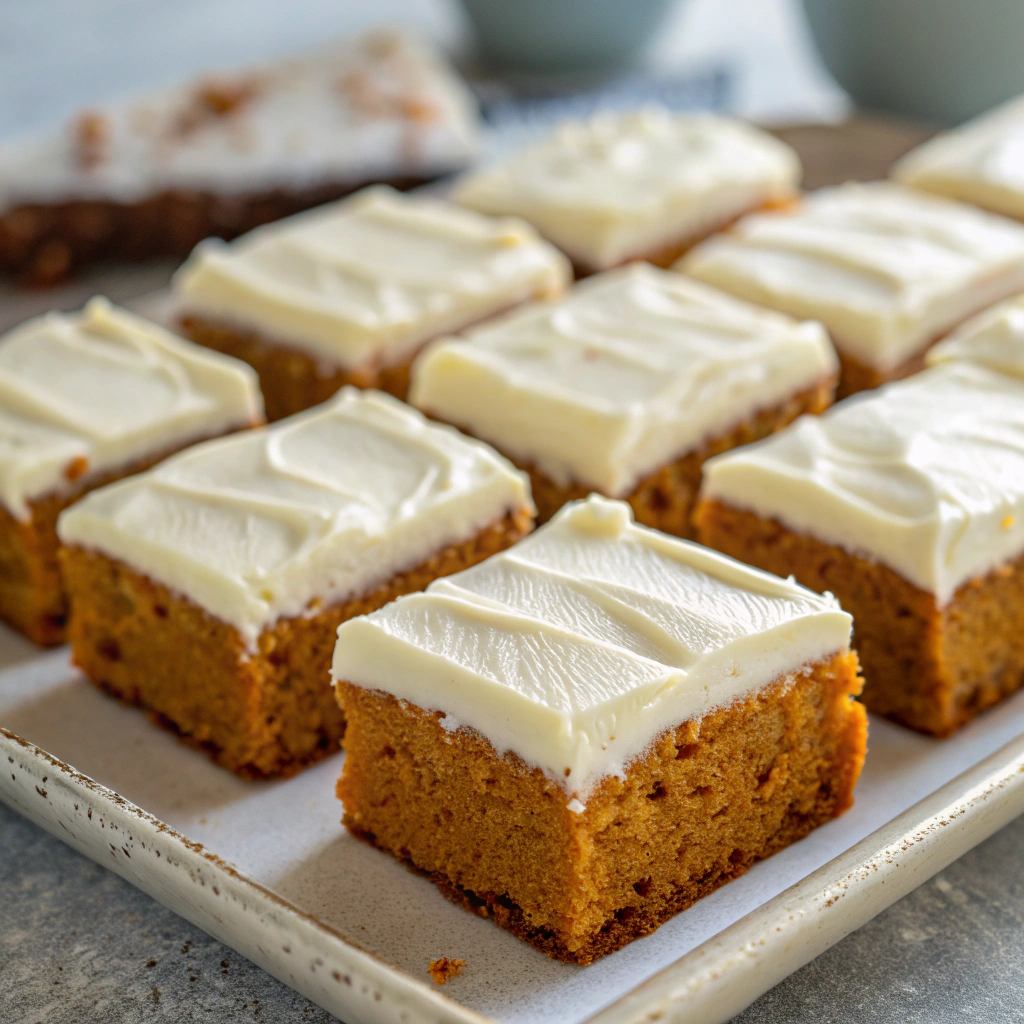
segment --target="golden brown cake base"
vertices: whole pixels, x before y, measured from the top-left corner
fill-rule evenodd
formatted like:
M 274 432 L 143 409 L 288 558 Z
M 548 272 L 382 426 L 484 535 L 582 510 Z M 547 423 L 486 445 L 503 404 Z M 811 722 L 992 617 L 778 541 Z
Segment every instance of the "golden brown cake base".
M 808 389 L 794 395 L 782 404 L 759 412 L 724 434 L 710 440 L 694 451 L 654 472 L 640 483 L 633 492 L 623 498 L 632 508 L 637 522 L 677 536 L 688 538 L 693 536 L 691 518 L 700 488 L 703 463 L 711 457 L 779 431 L 801 415 L 822 413 L 831 403 L 836 384 L 835 378 L 828 378 Z M 538 524 L 546 523 L 566 502 L 587 497 L 594 489 L 575 483 L 563 486 L 556 483 L 531 464 L 510 459 L 529 475 L 534 499 L 538 512 Z
M 331 689 L 329 672 L 338 626 L 349 618 L 371 612 L 403 594 L 421 590 L 434 579 L 460 571 L 511 545 L 533 527 L 531 517 L 521 510 L 509 514 L 465 542 L 445 548 L 420 565 L 395 577 L 374 591 L 307 617 L 284 618 L 261 633 L 256 653 L 249 653 L 238 630 L 120 561 L 73 545 L 62 550 L 61 563 L 72 606 L 69 630 L 73 659 L 94 684 L 117 698 L 145 708 L 154 720 L 178 733 L 187 742 L 208 752 L 216 762 L 246 778 L 288 776 L 337 750 L 345 722 Z
M 267 340 L 255 333 L 189 316 L 181 320 L 185 333 L 193 342 L 244 361 L 255 369 L 259 377 L 268 421 L 273 422 L 325 402 L 346 385 L 378 389 L 404 400 L 408 391 L 410 370 L 415 353 L 402 363 L 389 366 L 367 366 L 356 371 L 327 367 L 315 357 L 296 348 Z
M 326 365 L 323 361 L 295 347 L 271 340 L 240 327 L 206 320 L 200 316 L 186 315 L 181 320 L 181 328 L 192 341 L 248 363 L 258 374 L 268 420 L 273 422 L 325 402 L 346 385 L 384 391 L 404 401 L 409 389 L 411 365 L 419 351 L 433 338 L 424 342 L 402 362 L 390 365 L 369 364 L 354 370 Z M 500 316 L 510 311 L 506 308 L 495 312 L 484 319 Z M 475 324 L 466 324 L 460 330 L 468 329 Z
M 343 197 L 368 183 L 340 183 L 301 191 L 276 190 L 257 194 L 226 195 L 198 192 L 165 192 L 137 202 L 125 203 L 102 200 L 70 200 L 61 202 L 25 204 L 0 212 L 0 270 L 27 286 L 39 287 L 57 284 L 90 265 L 102 260 L 135 260 L 166 256 L 186 256 L 202 239 L 213 236 L 230 239 L 264 224 Z M 403 190 L 423 183 L 424 179 L 401 179 L 389 183 Z
M 346 763 L 337 787 L 348 829 L 430 877 L 450 899 L 502 926 L 554 958 L 585 965 L 650 932 L 694 902 L 847 809 L 866 753 L 866 714 L 853 698 L 861 689 L 855 654 L 842 652 L 799 675 L 662 735 L 629 769 L 626 779 L 606 778 L 587 796 L 583 813 L 569 812 L 564 788 L 513 755 L 499 756 L 486 739 L 464 727 L 452 735 L 439 725 L 440 712 L 428 712 L 383 693 L 341 682 L 337 689 L 348 722 Z
M 947 605 L 938 608 L 933 595 L 914 586 L 891 569 L 747 512 L 711 500 L 699 504 L 695 518 L 699 542 L 782 577 L 792 574 L 802 584 L 818 592 L 831 591 L 854 618 L 854 644 L 859 654 L 865 679 L 863 699 L 869 710 L 931 735 L 945 736 L 1024 685 L 1024 556 L 960 587 Z
M 65 642 L 68 608 L 58 562 L 59 542 L 55 526 L 60 513 L 90 491 L 150 468 L 188 445 L 180 445 L 113 472 L 89 479 L 88 483 L 63 494 L 46 496 L 29 503 L 31 518 L 27 521 L 18 520 L 0 506 L 0 618 L 40 646 L 55 646 Z M 71 464 L 68 469 L 69 481 L 87 472 L 87 466 Z M 188 443 L 197 443 L 208 438 L 201 438 Z
M 931 346 L 930 344 L 889 372 L 884 373 L 876 368 L 870 367 L 860 362 L 853 357 L 839 352 L 840 372 L 839 383 L 835 397 L 837 401 L 859 392 L 876 388 L 888 383 L 908 377 L 924 369 L 926 353 Z

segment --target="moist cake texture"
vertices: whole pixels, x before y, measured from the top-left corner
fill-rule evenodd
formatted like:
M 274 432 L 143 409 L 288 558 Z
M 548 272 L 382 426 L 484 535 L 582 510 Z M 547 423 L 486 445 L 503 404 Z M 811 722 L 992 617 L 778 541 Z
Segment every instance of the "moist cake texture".
M 464 335 L 434 344 L 415 362 L 409 400 L 430 415 L 454 424 L 490 443 L 530 473 L 541 522 L 548 520 L 564 503 L 593 491 L 630 501 L 639 522 L 685 536 L 699 485 L 702 457 L 781 427 L 801 413 L 820 411 L 829 404 L 839 365 L 823 327 L 760 309 L 677 274 L 639 263 L 589 278 L 555 302 L 534 305 Z
M 944 736 L 1024 683 L 1024 648 L 1018 623 L 1024 602 L 1024 382 L 967 362 L 949 362 L 860 399 L 839 405 L 818 419 L 804 418 L 770 439 L 709 461 L 695 521 L 700 541 L 768 571 L 790 574 L 810 588 L 834 592 L 854 618 L 854 641 L 864 669 L 867 708 L 925 732 Z
M 89 489 L 142 469 L 196 441 L 254 425 L 262 420 L 262 404 L 254 372 L 245 365 L 197 347 L 97 297 L 76 314 L 52 313 L 26 322 L 0 338 L 0 617 L 41 645 L 63 642 L 67 607 L 58 567 L 57 515 Z
M 475 562 L 515 541 L 531 527 L 532 508 L 525 478 L 486 446 L 425 420 L 417 412 L 384 394 L 346 389 L 328 404 L 275 426 L 198 446 L 147 473 L 96 492 L 61 517 L 58 529 L 64 545 L 63 566 L 72 600 L 70 635 L 74 660 L 98 686 L 145 709 L 226 766 L 246 776 L 285 775 L 337 749 L 344 723 L 329 687 L 330 658 L 337 624 Z
M 973 314 L 1024 289 L 1024 226 L 956 202 L 891 183 L 875 182 L 819 190 L 791 210 L 745 217 L 733 229 L 698 246 L 677 264 L 677 269 L 741 297 L 801 318 L 820 320 L 829 331 L 843 366 L 840 397 L 918 371 L 927 348 Z
M 230 245 L 213 242 L 201 245 L 175 277 L 174 289 L 187 332 L 194 340 L 251 361 L 260 374 L 271 420 L 323 401 L 344 384 L 385 389 L 402 398 L 406 393 L 409 361 L 424 343 L 439 335 L 457 331 L 529 299 L 558 294 L 570 278 L 566 260 L 521 220 L 488 218 L 440 200 L 406 197 L 382 186 L 365 190 L 346 200 L 257 231 Z
M 909 186 L 957 199 L 1018 220 L 1024 220 L 1024 169 L 1020 158 L 1024 139 L 1024 97 L 1017 97 L 951 131 L 941 133 L 913 150 L 898 161 L 892 170 L 893 178 Z
M 747 124 L 718 116 L 675 113 L 653 106 L 639 111 L 602 113 L 582 122 L 566 122 L 549 136 L 488 167 L 468 173 L 455 186 L 454 199 L 483 213 L 520 215 L 569 256 L 582 274 L 605 270 L 635 258 L 652 258 L 665 265 L 690 245 L 754 208 L 789 200 L 795 195 L 802 172 L 796 153 L 779 140 Z
M 310 56 L 208 77 L 178 87 L 96 108 L 49 132 L 0 146 L 0 268 L 33 283 L 50 283 L 97 259 L 184 255 L 205 236 L 234 237 L 258 225 L 338 197 L 377 180 L 409 186 L 465 166 L 475 156 L 477 115 L 471 93 L 440 56 L 423 44 L 398 33 L 377 33 L 336 44 Z
M 340 628 L 332 671 L 348 723 L 346 764 L 339 785 L 347 828 L 430 876 L 446 894 L 558 958 L 584 964 L 641 936 L 719 885 L 849 807 L 862 760 L 866 733 L 856 658 L 849 650 L 850 619 L 836 601 L 635 524 L 625 503 L 594 497 L 567 507 L 546 526 L 508 551 L 369 615 L 348 621 Z

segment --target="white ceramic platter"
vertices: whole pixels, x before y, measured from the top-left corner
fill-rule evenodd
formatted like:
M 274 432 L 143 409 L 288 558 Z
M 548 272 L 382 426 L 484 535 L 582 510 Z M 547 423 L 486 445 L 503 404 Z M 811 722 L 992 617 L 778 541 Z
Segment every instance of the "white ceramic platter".
M 726 1020 L 766 990 L 1024 810 L 1024 694 L 1018 695 L 947 741 L 933 741 L 880 721 L 872 721 L 868 762 L 851 811 L 679 915 L 654 934 L 587 968 L 556 963 L 491 924 L 445 901 L 428 882 L 344 833 L 333 788 L 343 755 L 338 755 L 294 779 L 270 783 L 244 783 L 149 723 L 144 715 L 97 692 L 69 665 L 66 650 L 41 654 L 0 628 L 0 799 L 79 851 L 108 867 L 350 1024 L 405 1021 L 600 1024 L 669 1020 L 698 1024 Z M 429 980 L 427 965 L 443 955 L 467 961 L 463 975 L 440 989 Z

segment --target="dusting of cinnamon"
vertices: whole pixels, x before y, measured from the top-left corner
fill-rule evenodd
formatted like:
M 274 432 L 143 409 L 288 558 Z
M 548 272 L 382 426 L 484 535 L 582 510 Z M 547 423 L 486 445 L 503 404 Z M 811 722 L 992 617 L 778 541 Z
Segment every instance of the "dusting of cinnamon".
M 355 111 L 369 118 L 393 118 L 415 123 L 428 123 L 437 119 L 439 112 L 434 104 L 412 89 L 405 89 L 391 81 L 381 81 L 372 74 L 364 70 L 351 70 L 337 79 L 337 88 Z
M 460 959 L 447 957 L 442 957 L 431 962 L 428 968 L 428 972 L 431 976 L 435 984 L 444 985 L 451 979 L 460 976 L 464 967 L 466 966 L 466 962 Z
M 88 459 L 83 456 L 78 456 L 71 460 L 65 468 L 64 473 L 66 479 L 70 482 L 76 481 L 82 477 L 88 469 L 89 464 Z
M 254 76 L 233 80 L 208 80 L 199 84 L 190 97 L 175 126 L 177 135 L 187 135 L 217 120 L 235 115 L 253 100 L 260 92 L 258 79 Z
M 73 123 L 73 132 L 76 161 L 79 167 L 85 170 L 92 170 L 104 161 L 109 140 L 110 128 L 108 120 L 100 114 L 88 111 L 79 115 Z
M 438 111 L 436 106 L 423 98 L 410 94 L 399 98 L 399 106 L 403 114 L 408 120 L 421 123 L 428 123 L 437 119 Z

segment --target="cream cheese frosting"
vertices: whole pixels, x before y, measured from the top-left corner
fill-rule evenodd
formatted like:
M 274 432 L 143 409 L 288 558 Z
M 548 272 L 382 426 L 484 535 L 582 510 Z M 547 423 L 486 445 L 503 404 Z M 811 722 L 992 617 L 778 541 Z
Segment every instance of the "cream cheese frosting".
M 905 184 L 975 204 L 989 210 L 1024 220 L 1024 96 L 1009 101 L 953 130 L 942 133 L 911 151 L 893 166 L 892 176 Z
M 75 492 L 92 479 L 191 442 L 262 421 L 262 401 L 255 373 L 245 364 L 194 345 L 97 297 L 77 313 L 51 313 L 26 322 L 0 338 L 0 502 L 16 519 L 29 519 L 29 502 L 47 495 Z
M 441 200 L 408 196 L 378 185 L 341 201 L 258 229 L 229 245 L 214 239 L 200 245 L 174 279 L 175 298 L 183 312 L 250 330 L 269 340 L 303 349 L 333 367 L 357 368 L 370 363 L 399 363 L 424 342 L 440 334 L 457 330 L 528 299 L 557 293 L 568 283 L 570 272 L 566 259 L 521 220 L 488 218 Z
M 197 190 L 229 195 L 284 189 L 298 191 L 330 185 L 407 177 L 428 178 L 466 166 L 477 150 L 477 112 L 470 92 L 443 59 L 423 43 L 398 33 L 378 33 L 340 43 L 308 57 L 213 76 L 152 94 L 99 107 L 52 131 L 0 145 L 0 207 L 80 198 L 132 202 L 169 190 Z
M 567 122 L 543 140 L 494 165 L 472 172 L 455 185 L 454 199 L 484 213 L 521 215 L 586 270 L 600 270 L 698 237 L 759 205 L 793 195 L 803 173 L 795 152 L 779 140 L 747 124 L 719 116 L 676 113 L 652 106 L 638 111 L 601 113 L 583 122 Z
M 592 277 L 555 302 L 535 304 L 458 338 L 433 344 L 414 364 L 409 401 L 432 415 L 465 428 L 521 462 L 531 463 L 560 486 L 578 482 L 615 498 L 630 493 L 645 476 L 757 413 L 836 373 L 838 363 L 824 327 L 755 307 L 675 273 L 640 263 Z
M 741 297 L 802 318 L 819 320 L 827 327 L 838 350 L 881 372 L 892 370 L 975 312 L 1024 289 L 1024 227 L 968 206 L 888 182 L 842 185 L 813 193 L 795 210 L 745 217 L 734 229 L 700 244 L 679 262 L 676 268 Z
M 568 795 L 585 800 L 589 789 L 603 777 L 626 774 L 629 764 L 667 730 L 735 701 L 849 646 L 851 619 L 830 595 L 821 596 L 702 547 L 635 525 L 628 504 L 594 496 L 565 507 L 551 522 L 507 551 L 339 628 L 332 677 L 386 692 L 425 709 L 444 712 L 443 725 L 452 732 L 465 726 L 485 736 L 498 752 L 511 751 L 564 786 Z
M 1024 380 L 1024 294 L 995 306 L 971 319 L 929 350 L 925 360 L 928 365 L 936 365 L 955 360 L 973 362 Z
M 841 403 L 820 417 L 804 417 L 778 435 L 709 460 L 704 467 L 702 497 L 748 511 L 891 568 L 944 606 L 962 584 L 981 576 L 1024 551 L 1024 382 L 970 363 L 951 362 Z
M 533 510 L 526 478 L 484 444 L 463 437 L 452 428 L 429 423 L 414 409 L 382 393 L 346 388 L 325 404 L 267 427 L 200 445 L 169 459 L 151 471 L 91 493 L 60 517 L 57 531 L 63 543 L 84 546 L 120 560 L 179 593 L 237 629 L 251 647 L 262 630 L 280 618 L 312 614 L 328 605 L 365 594 L 452 544 L 465 541 L 515 509 Z

